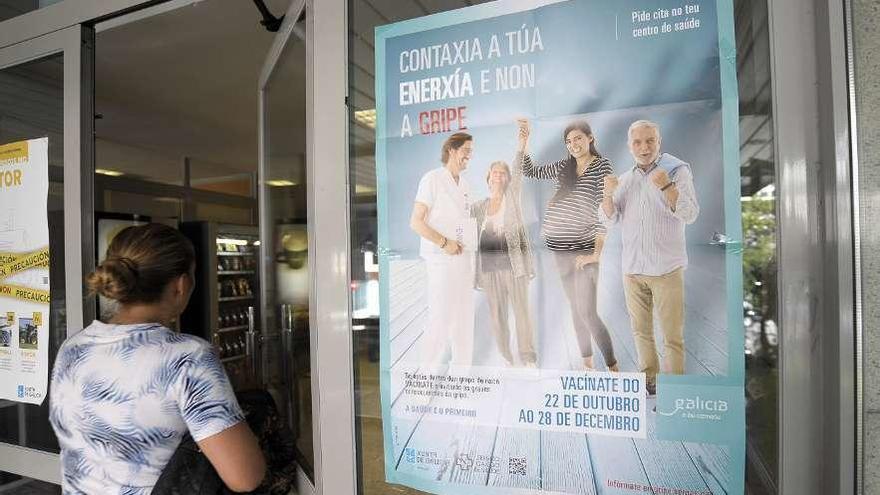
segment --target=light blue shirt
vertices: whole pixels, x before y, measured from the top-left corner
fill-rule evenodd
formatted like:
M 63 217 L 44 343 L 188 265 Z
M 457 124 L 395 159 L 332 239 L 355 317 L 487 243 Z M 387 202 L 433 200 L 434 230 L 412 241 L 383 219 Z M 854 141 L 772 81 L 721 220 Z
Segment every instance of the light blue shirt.
M 622 270 L 624 274 L 658 276 L 667 274 L 677 269 L 687 267 L 688 261 L 686 249 L 685 226 L 694 222 L 700 213 L 697 201 L 690 166 L 671 155 L 663 153 L 652 167 L 645 171 L 635 166 L 620 177 L 618 187 L 613 196 L 614 213 L 610 217 L 605 215 L 604 209 L 600 208 L 600 215 L 608 225 L 619 224 L 621 229 L 622 249 Z M 665 193 L 660 191 L 652 182 L 652 174 L 659 167 L 667 170 L 679 193 L 675 208 L 670 208 L 665 199 Z
M 52 375 L 50 394 L 50 421 L 59 440 L 63 475 L 62 489 L 65 494 L 149 494 L 187 430 L 197 442 L 242 422 L 244 418 L 222 365 L 207 342 L 191 335 L 176 333 L 158 324 L 112 325 L 97 321 L 65 342 L 59 350 Z

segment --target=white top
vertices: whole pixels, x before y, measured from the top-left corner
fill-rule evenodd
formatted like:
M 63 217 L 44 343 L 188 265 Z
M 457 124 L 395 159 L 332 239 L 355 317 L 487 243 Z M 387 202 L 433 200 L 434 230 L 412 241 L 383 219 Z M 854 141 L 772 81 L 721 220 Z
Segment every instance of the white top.
M 506 207 L 506 200 L 503 196 L 498 210 L 495 214 L 489 215 L 487 205 L 487 213 L 482 226 L 482 230 L 486 230 L 487 228 L 491 228 L 496 232 L 500 233 L 504 231 L 504 219 Z M 491 198 L 490 203 L 491 205 Z
M 426 221 L 428 225 L 449 239 L 461 242 L 467 250 L 472 251 L 476 249 L 476 226 L 470 211 L 471 204 L 469 187 L 464 177 L 460 174 L 457 184 L 450 171 L 443 166 L 429 171 L 421 178 L 416 196 L 415 202 L 425 204 L 428 208 L 428 215 Z M 437 245 L 422 237 L 420 248 L 420 255 L 424 258 L 434 257 L 444 254 L 443 250 Z
M 655 164 L 647 172 L 635 166 L 620 177 L 618 187 L 613 195 L 614 213 L 610 218 L 606 216 L 603 208 L 599 208 L 600 215 L 609 224 L 620 223 L 622 243 L 622 270 L 624 274 L 655 276 L 665 275 L 679 268 L 686 268 L 688 263 L 685 235 L 685 226 L 694 222 L 699 214 L 699 210 L 690 167 L 682 162 L 670 176 L 679 191 L 679 195 L 674 212 L 667 204 L 663 193 L 653 184 L 651 174 L 659 167 Z
M 186 432 L 198 442 L 245 420 L 222 365 L 207 342 L 194 336 L 176 333 L 158 324 L 112 325 L 97 321 L 66 341 L 59 349 L 53 371 L 50 393 L 50 421 L 59 441 L 63 474 L 62 490 L 66 494 L 102 494 L 106 493 L 149 494 Z

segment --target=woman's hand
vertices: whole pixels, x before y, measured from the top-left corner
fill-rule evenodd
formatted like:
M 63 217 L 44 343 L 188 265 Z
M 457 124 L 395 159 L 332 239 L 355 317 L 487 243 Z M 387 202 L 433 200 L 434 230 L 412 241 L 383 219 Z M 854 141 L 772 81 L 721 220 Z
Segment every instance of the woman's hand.
M 577 270 L 580 270 L 587 266 L 591 264 L 599 264 L 599 257 L 594 254 L 589 255 L 578 255 L 575 259 L 575 266 Z
M 449 255 L 457 255 L 461 254 L 463 249 L 461 244 L 459 242 L 447 239 L 446 244 L 442 248 L 445 253 Z
M 527 147 L 529 135 L 530 135 L 530 127 L 528 119 L 517 119 L 518 129 L 518 145 L 517 152 L 524 152 Z

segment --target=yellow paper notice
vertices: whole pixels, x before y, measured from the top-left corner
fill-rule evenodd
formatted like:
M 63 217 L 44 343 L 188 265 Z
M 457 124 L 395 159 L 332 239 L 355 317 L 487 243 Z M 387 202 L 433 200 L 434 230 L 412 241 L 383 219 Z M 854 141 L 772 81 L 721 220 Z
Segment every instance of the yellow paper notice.
M 22 300 L 35 302 L 43 304 L 48 304 L 50 301 L 50 295 L 48 291 L 39 290 L 30 288 L 7 284 L 0 284 L 0 297 L 7 297 Z
M 20 163 L 29 159 L 29 143 L 26 141 L 22 141 L 0 146 L 0 166 L 15 163 Z
M 50 253 L 47 247 L 33 252 L 20 255 L 16 255 L 8 253 L 0 253 L 0 277 L 4 278 L 23 271 L 33 268 L 49 266 Z

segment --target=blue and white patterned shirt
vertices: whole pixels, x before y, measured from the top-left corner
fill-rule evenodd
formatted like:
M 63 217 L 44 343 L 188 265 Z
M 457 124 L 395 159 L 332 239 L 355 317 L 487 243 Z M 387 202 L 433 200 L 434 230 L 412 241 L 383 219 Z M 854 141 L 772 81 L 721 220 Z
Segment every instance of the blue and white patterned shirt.
M 96 322 L 65 342 L 58 352 L 52 376 L 50 392 L 50 421 L 59 440 L 63 475 L 63 493 L 68 494 L 149 494 L 187 430 L 197 442 L 244 421 L 244 417 L 222 365 L 207 342 L 191 335 L 176 333 L 158 324 L 114 325 Z

